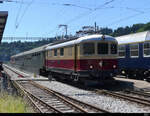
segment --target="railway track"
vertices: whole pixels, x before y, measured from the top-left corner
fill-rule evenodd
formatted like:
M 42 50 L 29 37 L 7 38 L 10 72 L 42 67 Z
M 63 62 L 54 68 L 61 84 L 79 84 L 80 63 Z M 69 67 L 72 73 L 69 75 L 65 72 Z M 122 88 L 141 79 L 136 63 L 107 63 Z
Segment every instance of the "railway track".
M 138 96 L 136 97 L 147 99 L 149 102 L 150 100 L 150 93 L 145 92 L 141 91 L 137 91 L 127 90 L 122 91 L 127 94 L 130 94 L 132 96 L 133 95 L 134 96 Z
M 149 97 L 150 98 L 150 93 L 149 95 L 145 93 L 143 93 L 132 91 L 126 90 L 126 92 L 128 92 L 128 93 L 123 92 L 115 92 L 104 90 L 100 90 L 96 89 L 95 92 L 100 94 L 104 94 L 117 97 L 123 99 L 127 100 L 141 104 L 148 106 L 150 106 L 150 99 L 145 99 L 145 98 L 138 96 L 134 96 L 134 94 L 143 95 L 141 96 Z M 132 92 L 132 94 L 128 94 L 130 93 L 129 92 L 131 93 Z
M 15 85 L 22 89 L 22 91 L 26 93 L 29 99 L 33 102 L 34 106 L 36 106 L 39 112 L 44 113 L 109 113 L 109 112 L 102 109 L 100 109 L 94 106 L 88 105 L 90 104 L 84 103 L 82 102 L 67 96 L 63 95 L 62 94 L 51 90 L 36 83 L 31 81 L 22 81 L 16 82 L 15 80 Z
M 49 89 L 36 83 L 32 81 L 15 81 L 14 79 L 13 84 L 19 91 L 23 96 L 26 95 L 30 103 L 31 101 L 32 105 L 34 105 L 36 112 L 45 113 L 55 112 L 56 113 L 109 113 L 108 111 L 101 109 L 83 102 L 77 100 L 70 97 L 64 95 L 55 91 Z M 7 67 L 6 67 L 14 73 L 23 77 L 25 77 L 24 75 L 19 73 Z M 11 77 L 10 74 L 9 76 Z

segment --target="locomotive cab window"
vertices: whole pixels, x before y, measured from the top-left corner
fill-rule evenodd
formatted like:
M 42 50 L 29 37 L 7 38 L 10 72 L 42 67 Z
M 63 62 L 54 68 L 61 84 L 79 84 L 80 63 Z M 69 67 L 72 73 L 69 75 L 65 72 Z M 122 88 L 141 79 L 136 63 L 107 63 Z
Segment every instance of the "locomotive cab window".
M 119 55 L 120 58 L 124 58 L 125 56 L 125 50 L 126 52 L 125 48 L 126 49 L 125 45 L 121 45 L 117 48 L 120 48 L 118 49 Z
M 54 49 L 54 56 L 57 56 L 57 49 Z
M 130 44 L 130 56 L 133 57 L 138 57 L 139 55 L 139 45 L 137 44 Z
M 150 55 L 150 42 L 145 42 L 143 46 L 144 53 L 143 51 L 144 57 L 149 57 Z
M 111 54 L 117 54 L 117 44 L 111 44 Z
M 108 54 L 108 43 L 98 43 L 98 47 L 97 45 L 98 50 L 98 54 Z
M 84 43 L 83 46 L 83 54 L 86 55 L 90 55 L 95 54 L 95 44 L 93 43 Z
M 64 54 L 64 48 L 60 48 L 60 56 L 63 56 Z

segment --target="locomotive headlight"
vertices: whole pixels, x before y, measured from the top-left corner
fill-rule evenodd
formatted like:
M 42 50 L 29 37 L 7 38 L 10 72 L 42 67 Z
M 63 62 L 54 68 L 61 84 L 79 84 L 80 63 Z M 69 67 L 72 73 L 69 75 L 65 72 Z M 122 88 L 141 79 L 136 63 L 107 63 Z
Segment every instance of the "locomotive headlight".
M 94 68 L 92 67 L 94 66 L 90 65 L 90 69 Z
M 114 70 L 116 67 L 116 65 L 113 65 Z
M 103 61 L 100 61 L 99 64 L 100 67 L 102 67 L 103 63 Z

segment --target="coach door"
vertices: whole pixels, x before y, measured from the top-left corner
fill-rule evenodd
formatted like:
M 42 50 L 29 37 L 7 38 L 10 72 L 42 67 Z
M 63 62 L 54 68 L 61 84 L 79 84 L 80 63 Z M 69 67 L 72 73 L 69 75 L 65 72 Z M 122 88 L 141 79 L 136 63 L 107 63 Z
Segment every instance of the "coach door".
M 43 58 L 42 63 L 43 65 L 46 69 L 47 64 L 46 59 L 48 56 L 48 51 L 44 51 L 42 52 L 43 56 L 42 60 Z
M 77 70 L 77 58 L 78 54 L 77 56 L 78 52 L 77 45 L 76 43 L 74 46 L 74 72 L 78 71 Z

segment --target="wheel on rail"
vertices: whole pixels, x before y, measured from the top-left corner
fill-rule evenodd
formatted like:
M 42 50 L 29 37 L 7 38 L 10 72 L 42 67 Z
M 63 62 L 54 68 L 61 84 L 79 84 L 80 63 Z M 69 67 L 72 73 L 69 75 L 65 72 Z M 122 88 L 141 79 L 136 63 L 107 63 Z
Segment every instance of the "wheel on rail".
M 49 72 L 48 77 L 49 80 L 52 81 L 54 77 L 54 74 L 51 72 Z

